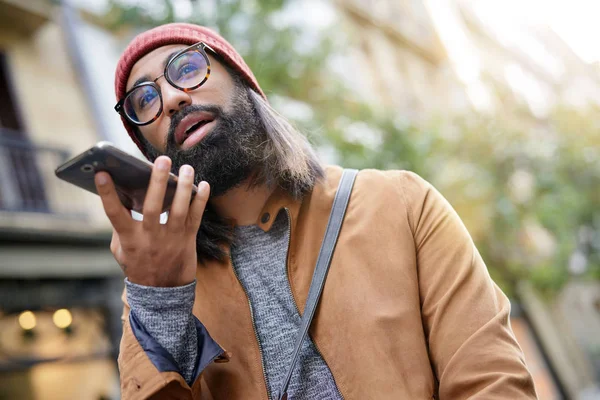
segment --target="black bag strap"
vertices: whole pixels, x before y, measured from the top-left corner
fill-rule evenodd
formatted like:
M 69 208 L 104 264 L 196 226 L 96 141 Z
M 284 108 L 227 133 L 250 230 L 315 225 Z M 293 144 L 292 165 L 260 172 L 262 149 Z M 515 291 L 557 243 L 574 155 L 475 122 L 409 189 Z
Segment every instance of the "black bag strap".
M 287 391 L 295 365 L 299 356 L 302 344 L 307 334 L 322 292 L 333 254 L 337 241 L 355 179 L 358 171 L 351 169 L 344 169 L 334 200 L 325 234 L 317 261 L 310 287 L 301 323 L 301 327 L 298 333 L 291 362 L 281 388 L 276 397 L 277 400 L 287 400 Z

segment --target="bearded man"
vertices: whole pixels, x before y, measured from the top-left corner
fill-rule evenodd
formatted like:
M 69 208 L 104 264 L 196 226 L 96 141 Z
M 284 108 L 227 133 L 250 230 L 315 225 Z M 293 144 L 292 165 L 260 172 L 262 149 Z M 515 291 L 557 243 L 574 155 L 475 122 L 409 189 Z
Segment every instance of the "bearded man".
M 123 399 L 275 399 L 292 355 L 313 272 L 342 170 L 340 166 L 323 167 L 307 140 L 270 106 L 251 70 L 229 42 L 205 27 L 178 23 L 157 27 L 134 38 L 119 60 L 115 80 L 116 106 L 131 137 L 154 166 L 143 208 L 143 221 L 135 221 L 120 202 L 108 173 L 96 173 L 96 185 L 114 230 L 111 250 L 125 274 L 123 333 L 118 361 Z M 303 342 L 287 393 L 290 399 L 520 399 L 536 397 L 533 382 L 509 323 L 510 302 L 492 280 L 465 227 L 446 200 L 429 184 L 412 172 L 364 170 L 356 178 L 322 296 L 307 339 Z M 179 174 L 176 194 L 166 224 L 159 221 L 169 170 Z M 191 196 L 193 182 L 198 182 L 196 195 Z

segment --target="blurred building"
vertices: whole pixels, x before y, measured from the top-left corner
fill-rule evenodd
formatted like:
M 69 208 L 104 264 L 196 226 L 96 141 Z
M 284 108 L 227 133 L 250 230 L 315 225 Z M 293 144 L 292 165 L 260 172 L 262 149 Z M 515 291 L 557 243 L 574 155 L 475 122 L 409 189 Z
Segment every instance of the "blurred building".
M 513 24 L 506 23 L 510 15 L 497 16 L 501 3 L 490 5 L 490 1 L 478 3 L 472 0 L 461 0 L 455 5 L 459 23 L 463 26 L 476 58 L 478 73 L 478 77 L 486 84 L 494 106 L 501 109 L 508 102 L 516 102 L 528 108 L 532 115 L 543 120 L 556 105 L 564 104 L 575 107 L 584 107 L 590 105 L 600 106 L 600 75 L 596 66 L 587 63 L 570 48 L 565 41 L 546 24 L 517 20 Z M 512 96 L 502 96 L 507 88 Z M 431 5 L 437 3 L 430 0 Z M 432 5 L 431 10 L 437 9 Z
M 122 274 L 109 250 L 111 231 L 98 197 L 55 178 L 54 171 L 57 166 L 97 141 L 107 139 L 107 128 L 94 87 L 100 85 L 92 79 L 89 66 L 103 60 L 85 59 L 77 17 L 69 8 L 50 1 L 38 0 L 0 0 L 0 399 L 105 399 L 118 397 L 118 375 L 116 367 L 117 344 L 120 337 Z M 111 97 L 107 102 L 108 109 L 114 101 Z M 101 85 L 112 87 L 111 80 Z M 107 55 L 96 54 L 98 59 Z
M 508 26 L 489 5 L 495 3 L 500 10 L 503 2 L 463 0 L 334 0 L 344 19 L 346 30 L 357 46 L 352 51 L 352 61 L 360 71 L 361 81 L 354 79 L 353 86 L 367 99 L 376 104 L 392 107 L 415 123 L 441 112 L 445 114 L 467 110 L 492 111 L 513 110 L 516 105 L 525 107 L 532 117 L 542 120 L 555 105 L 564 104 L 575 106 L 600 105 L 600 75 L 597 67 L 586 63 L 551 29 L 543 24 L 515 23 Z
M 423 119 L 438 110 L 461 109 L 467 106 L 467 100 L 463 87 L 457 78 L 448 59 L 448 55 L 425 4 L 420 0 L 407 1 L 365 0 L 335 0 L 344 18 L 347 32 L 356 47 L 350 50 L 353 64 L 358 70 L 358 75 L 353 70 L 352 84 L 368 102 L 397 110 L 403 115 L 415 120 Z
M 334 0 L 335 4 L 343 18 L 346 31 L 356 45 L 351 51 L 347 64 L 353 65 L 360 73 L 353 73 L 351 86 L 372 104 L 389 108 L 416 125 L 440 115 L 450 116 L 473 111 L 495 115 L 508 115 L 522 125 L 525 132 L 546 142 L 551 141 L 554 133 L 547 122 L 547 118 L 554 107 L 561 105 L 584 108 L 600 106 L 600 72 L 597 66 L 585 63 L 548 25 L 515 19 L 505 10 L 502 1 L 460 0 Z M 515 304 L 511 318 L 513 328 L 523 348 L 541 399 L 585 399 L 600 398 L 600 284 L 596 282 L 583 283 L 574 281 L 566 286 L 558 297 L 551 302 L 545 301 L 531 288 L 525 284 L 520 290 L 521 304 Z

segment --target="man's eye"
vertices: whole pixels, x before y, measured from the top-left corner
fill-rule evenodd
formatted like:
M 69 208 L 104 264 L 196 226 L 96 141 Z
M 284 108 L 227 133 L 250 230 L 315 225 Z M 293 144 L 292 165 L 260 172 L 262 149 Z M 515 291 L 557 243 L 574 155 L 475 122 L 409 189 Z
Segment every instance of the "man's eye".
M 146 93 L 141 97 L 139 101 L 139 105 L 140 109 L 143 109 L 155 99 L 157 95 L 155 92 L 150 92 Z
M 178 69 L 178 79 L 184 78 L 195 73 L 198 69 L 198 67 L 191 63 L 189 63 L 184 65 Z

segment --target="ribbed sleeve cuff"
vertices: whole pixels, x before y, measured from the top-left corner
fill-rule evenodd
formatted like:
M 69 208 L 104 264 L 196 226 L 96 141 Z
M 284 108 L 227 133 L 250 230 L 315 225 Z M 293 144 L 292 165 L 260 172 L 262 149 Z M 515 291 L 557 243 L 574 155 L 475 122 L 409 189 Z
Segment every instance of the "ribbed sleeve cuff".
M 127 300 L 131 308 L 138 308 L 156 312 L 186 312 L 191 314 L 195 298 L 195 293 L 196 281 L 183 286 L 173 287 L 156 287 L 139 285 L 131 282 L 125 277 Z
M 192 313 L 195 297 L 195 281 L 187 285 L 178 287 L 156 287 L 144 286 L 132 283 L 127 279 L 125 279 L 127 299 L 131 312 L 139 323 L 154 340 L 171 355 L 177 366 L 181 375 L 190 383 L 193 378 L 194 370 L 198 356 L 198 340 L 195 319 Z

